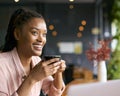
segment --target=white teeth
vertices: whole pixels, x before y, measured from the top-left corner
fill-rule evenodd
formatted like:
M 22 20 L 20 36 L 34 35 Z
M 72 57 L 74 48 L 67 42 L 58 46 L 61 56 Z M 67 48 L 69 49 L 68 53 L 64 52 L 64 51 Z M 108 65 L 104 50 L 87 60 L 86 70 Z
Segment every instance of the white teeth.
M 36 45 L 33 46 L 37 47 L 42 48 L 42 46 Z

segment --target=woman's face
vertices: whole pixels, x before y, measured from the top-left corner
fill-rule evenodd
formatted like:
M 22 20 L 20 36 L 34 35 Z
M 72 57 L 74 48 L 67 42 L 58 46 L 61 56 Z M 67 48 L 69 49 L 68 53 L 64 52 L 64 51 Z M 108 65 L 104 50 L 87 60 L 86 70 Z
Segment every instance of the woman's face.
M 23 52 L 21 53 L 29 56 L 34 56 L 32 55 L 36 56 L 40 56 L 42 52 L 42 50 L 46 42 L 46 37 L 47 31 L 46 24 L 44 20 L 40 18 L 34 18 L 32 19 L 28 22 L 23 25 L 22 27 L 23 28 L 19 30 L 18 35 L 19 33 L 18 38 L 18 42 L 17 47 L 19 51 L 20 49 L 20 52 Z

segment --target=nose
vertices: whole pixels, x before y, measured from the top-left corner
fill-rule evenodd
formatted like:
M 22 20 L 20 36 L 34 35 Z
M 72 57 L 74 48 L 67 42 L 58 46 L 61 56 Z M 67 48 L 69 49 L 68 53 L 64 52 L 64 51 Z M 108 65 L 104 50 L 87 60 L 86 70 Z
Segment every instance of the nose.
M 41 34 L 39 34 L 37 38 L 37 41 L 42 42 L 43 40 L 43 38 Z
M 41 34 L 40 33 L 37 39 L 38 42 L 45 42 L 46 40 L 46 38 Z

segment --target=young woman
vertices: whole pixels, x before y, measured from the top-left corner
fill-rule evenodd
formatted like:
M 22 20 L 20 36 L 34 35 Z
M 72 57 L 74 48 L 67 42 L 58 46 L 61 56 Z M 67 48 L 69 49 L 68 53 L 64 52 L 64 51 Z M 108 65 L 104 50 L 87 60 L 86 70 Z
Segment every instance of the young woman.
M 52 59 L 46 61 L 42 60 L 39 56 L 42 54 L 42 50 L 46 42 L 46 38 L 47 32 L 46 24 L 44 19 L 40 14 L 33 11 L 21 8 L 16 10 L 11 17 L 10 21 L 8 26 L 7 33 L 5 40 L 5 44 L 0 55 L 0 96 L 39 96 L 40 94 L 40 90 L 42 89 L 44 94 L 46 94 L 49 96 L 61 96 L 62 92 L 64 91 L 65 87 L 62 77 L 62 73 L 65 69 L 66 65 L 64 60 L 59 60 L 58 58 Z M 54 75 L 54 78 L 51 76 Z

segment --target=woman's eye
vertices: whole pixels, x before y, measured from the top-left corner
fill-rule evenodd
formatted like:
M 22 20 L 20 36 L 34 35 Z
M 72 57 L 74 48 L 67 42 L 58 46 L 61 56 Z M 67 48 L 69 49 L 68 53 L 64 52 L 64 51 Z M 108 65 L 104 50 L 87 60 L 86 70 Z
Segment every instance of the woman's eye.
M 47 33 L 44 33 L 43 36 L 46 37 Z
M 32 34 L 36 36 L 38 35 L 38 32 L 37 31 L 33 31 Z

